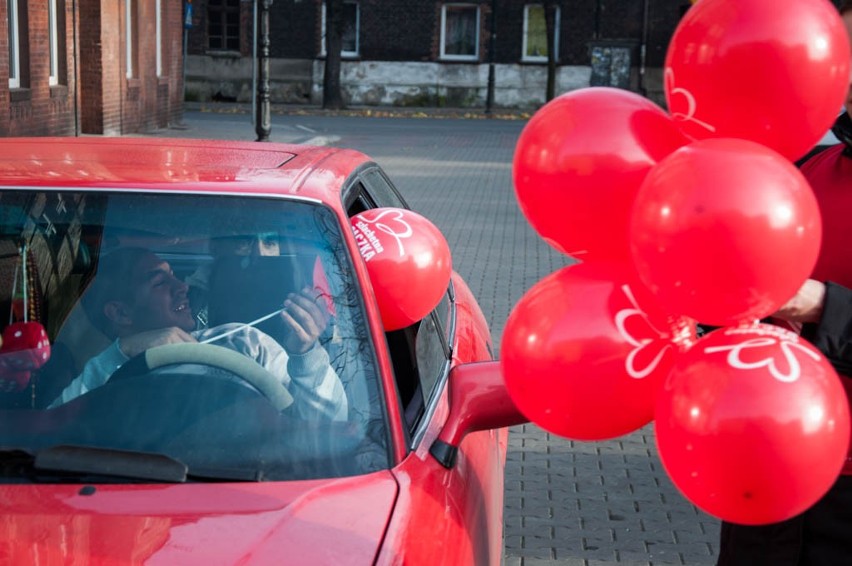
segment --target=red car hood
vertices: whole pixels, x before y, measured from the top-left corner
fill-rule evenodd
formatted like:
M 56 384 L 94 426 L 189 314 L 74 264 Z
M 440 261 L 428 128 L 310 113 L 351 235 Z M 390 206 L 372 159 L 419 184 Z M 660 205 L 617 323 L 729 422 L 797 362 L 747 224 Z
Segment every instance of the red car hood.
M 384 472 L 352 478 L 298 482 L 170 485 L 101 485 L 92 487 L 56 485 L 44 486 L 0 485 L 0 563 L 41 565 L 68 564 L 205 564 L 279 563 L 320 565 L 369 564 L 374 561 L 397 497 L 398 486 L 390 473 Z

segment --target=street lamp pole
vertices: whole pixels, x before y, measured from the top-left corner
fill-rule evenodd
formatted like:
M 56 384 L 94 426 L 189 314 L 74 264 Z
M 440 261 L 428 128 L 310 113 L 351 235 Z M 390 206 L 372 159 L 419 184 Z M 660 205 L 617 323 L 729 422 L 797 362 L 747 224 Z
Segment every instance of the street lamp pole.
M 271 129 L 270 100 L 269 69 L 270 44 L 269 31 L 269 9 L 273 0 L 260 0 L 260 33 L 256 39 L 259 43 L 258 88 L 255 126 L 257 135 L 257 141 L 263 142 L 269 140 Z
M 489 64 L 488 71 L 486 104 L 485 113 L 489 115 L 491 114 L 494 102 L 495 78 L 495 60 L 496 38 L 496 0 L 491 0 L 490 29 L 489 54 Z

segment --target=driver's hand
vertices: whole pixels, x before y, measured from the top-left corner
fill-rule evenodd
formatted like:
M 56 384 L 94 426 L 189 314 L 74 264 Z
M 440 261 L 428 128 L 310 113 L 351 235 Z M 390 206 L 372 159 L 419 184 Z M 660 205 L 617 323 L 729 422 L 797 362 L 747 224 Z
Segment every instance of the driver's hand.
M 284 328 L 284 333 L 282 344 L 286 351 L 291 354 L 302 354 L 310 350 L 328 325 L 329 315 L 324 303 L 317 292 L 308 288 L 304 288 L 298 293 L 291 293 L 285 302 L 281 317 Z
M 170 327 L 161 329 L 142 332 L 131 336 L 121 338 L 119 341 L 119 348 L 128 358 L 132 358 L 146 350 L 161 345 L 177 343 L 197 342 L 197 340 L 185 331 L 177 327 Z

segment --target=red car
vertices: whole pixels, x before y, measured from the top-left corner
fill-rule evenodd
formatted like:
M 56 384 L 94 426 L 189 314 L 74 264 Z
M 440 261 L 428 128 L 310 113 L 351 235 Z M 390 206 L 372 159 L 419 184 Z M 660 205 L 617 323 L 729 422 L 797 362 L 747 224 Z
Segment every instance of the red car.
M 466 284 L 454 271 L 441 301 L 430 313 L 407 327 L 386 332 L 349 218 L 376 207 L 408 208 L 378 165 L 357 151 L 260 143 L 143 139 L 0 139 L 0 317 L 4 322 L 0 360 L 0 556 L 5 563 L 24 564 L 499 564 L 502 556 L 503 472 L 508 426 L 525 421 L 507 397 L 484 316 Z

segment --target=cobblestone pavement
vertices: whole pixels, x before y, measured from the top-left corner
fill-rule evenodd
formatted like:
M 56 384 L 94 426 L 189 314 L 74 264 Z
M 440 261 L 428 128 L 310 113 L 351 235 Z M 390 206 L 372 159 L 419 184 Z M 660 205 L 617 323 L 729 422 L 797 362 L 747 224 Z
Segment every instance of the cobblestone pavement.
M 506 566 L 590 566 L 607 564 L 654 565 L 666 564 L 713 565 L 717 551 L 718 521 L 694 508 L 677 492 L 665 473 L 656 452 L 652 426 L 615 440 L 604 442 L 573 442 L 547 433 L 532 424 L 512 428 L 506 469 L 504 562 Z M 497 346 L 511 308 L 537 280 L 569 263 L 566 257 L 554 251 L 535 234 L 521 214 L 512 190 L 511 159 L 524 120 L 421 119 L 417 116 L 379 118 L 358 116 L 329 116 L 316 112 L 309 114 L 273 114 L 272 141 L 303 142 L 310 140 L 358 149 L 377 159 L 414 208 L 435 222 L 449 240 L 455 267 L 475 292 L 489 320 Z M 158 133 L 173 136 L 255 139 L 253 129 L 247 116 L 219 116 L 195 110 L 186 114 L 185 129 Z

